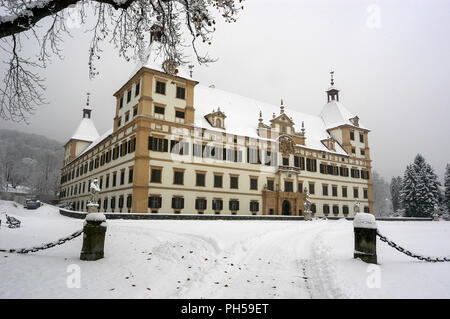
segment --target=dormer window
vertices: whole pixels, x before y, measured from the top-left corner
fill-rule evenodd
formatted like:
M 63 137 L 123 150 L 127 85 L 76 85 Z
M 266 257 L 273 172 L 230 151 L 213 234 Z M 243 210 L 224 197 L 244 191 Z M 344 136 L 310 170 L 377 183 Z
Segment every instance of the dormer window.
M 225 121 L 226 115 L 219 109 L 216 111 L 213 110 L 213 112 L 206 115 L 205 116 L 205 117 L 212 127 L 214 127 L 224 129 L 225 127 Z
M 359 127 L 359 117 L 357 116 L 354 117 L 349 119 L 351 123 L 355 126 Z

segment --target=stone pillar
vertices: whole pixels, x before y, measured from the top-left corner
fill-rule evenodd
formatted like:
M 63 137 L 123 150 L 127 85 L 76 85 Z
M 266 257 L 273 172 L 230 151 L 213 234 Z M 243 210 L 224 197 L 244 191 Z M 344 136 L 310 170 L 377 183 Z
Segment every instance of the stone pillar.
M 367 263 L 371 263 L 376 264 L 377 262 L 376 245 L 377 227 L 374 215 L 367 213 L 357 213 L 354 218 L 353 224 L 354 226 L 354 235 L 355 241 L 354 254 L 354 258 L 359 258 L 363 261 Z
M 92 261 L 100 259 L 104 257 L 104 247 L 106 228 L 106 218 L 104 214 L 100 213 L 89 213 L 86 218 L 84 225 L 83 232 L 83 244 L 80 256 L 80 260 Z

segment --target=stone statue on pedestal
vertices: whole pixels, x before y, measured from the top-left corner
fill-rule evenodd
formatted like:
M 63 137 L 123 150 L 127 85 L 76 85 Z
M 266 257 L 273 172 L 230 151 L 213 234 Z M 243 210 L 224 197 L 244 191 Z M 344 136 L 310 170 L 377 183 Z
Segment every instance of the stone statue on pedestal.
M 356 214 L 360 212 L 360 203 L 359 201 L 355 201 L 354 208 L 355 215 Z
M 100 189 L 97 178 L 94 178 L 90 185 L 89 192 L 90 192 L 90 196 L 87 205 L 86 205 L 88 209 L 88 213 L 91 213 L 98 212 L 99 207 L 98 202 L 98 200 Z
M 310 195 L 307 189 L 305 187 L 304 191 L 306 195 L 305 201 L 304 205 L 305 211 L 304 217 L 305 221 L 311 221 L 312 219 L 312 213 L 311 208 L 312 204 L 310 199 Z

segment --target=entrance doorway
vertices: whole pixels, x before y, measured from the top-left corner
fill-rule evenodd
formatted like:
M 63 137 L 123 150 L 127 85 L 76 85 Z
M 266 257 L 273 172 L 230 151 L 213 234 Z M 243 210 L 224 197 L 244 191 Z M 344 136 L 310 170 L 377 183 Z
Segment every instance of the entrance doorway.
M 291 206 L 289 201 L 288 200 L 284 200 L 282 204 L 282 215 L 291 215 Z

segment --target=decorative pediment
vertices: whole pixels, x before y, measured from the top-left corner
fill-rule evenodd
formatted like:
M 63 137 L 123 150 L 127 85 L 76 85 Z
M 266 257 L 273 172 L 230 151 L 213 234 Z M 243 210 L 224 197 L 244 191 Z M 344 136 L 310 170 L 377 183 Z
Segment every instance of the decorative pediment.
M 292 125 L 294 125 L 294 123 L 291 118 L 290 118 L 284 113 L 270 120 L 271 123 L 278 123 L 291 126 Z
M 359 117 L 357 116 L 354 117 L 349 119 L 350 122 L 355 126 L 359 127 Z

